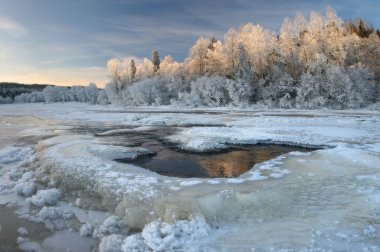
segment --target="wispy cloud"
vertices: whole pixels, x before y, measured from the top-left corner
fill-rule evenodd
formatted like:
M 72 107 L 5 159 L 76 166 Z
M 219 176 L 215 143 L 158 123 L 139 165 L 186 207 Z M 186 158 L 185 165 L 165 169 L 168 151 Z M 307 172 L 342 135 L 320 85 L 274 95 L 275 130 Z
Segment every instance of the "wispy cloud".
M 28 34 L 28 32 L 26 28 L 22 25 L 15 21 L 3 16 L 0 16 L 0 32 L 3 32 L 15 37 L 20 37 Z

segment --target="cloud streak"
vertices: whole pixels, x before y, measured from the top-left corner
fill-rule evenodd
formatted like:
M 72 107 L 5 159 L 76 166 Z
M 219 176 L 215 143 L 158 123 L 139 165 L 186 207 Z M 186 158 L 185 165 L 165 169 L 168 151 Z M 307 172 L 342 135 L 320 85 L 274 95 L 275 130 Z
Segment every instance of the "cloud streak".
M 13 20 L 10 19 L 3 16 L 0 16 L 0 32 L 1 32 L 5 33 L 14 37 L 21 37 L 27 35 L 28 33 L 27 29 L 25 27 L 18 23 Z

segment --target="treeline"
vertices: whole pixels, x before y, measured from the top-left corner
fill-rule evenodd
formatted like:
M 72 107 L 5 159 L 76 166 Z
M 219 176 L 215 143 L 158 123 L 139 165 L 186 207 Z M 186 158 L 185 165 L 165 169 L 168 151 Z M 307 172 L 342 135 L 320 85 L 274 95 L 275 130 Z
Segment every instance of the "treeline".
M 30 93 L 36 91 L 42 91 L 42 90 L 49 85 L 45 84 L 25 84 L 6 82 L 0 82 L 0 103 L 11 103 L 13 102 L 15 97 L 21 94 L 26 93 Z
M 238 30 L 230 29 L 224 35 L 223 41 L 215 38 L 199 38 L 189 50 L 188 57 L 182 62 L 175 62 L 171 56 L 166 56 L 161 60 L 157 51 L 153 51 L 151 59 L 110 59 L 106 65 L 111 79 L 104 90 L 99 90 L 94 83 L 86 87 L 26 86 L 21 88 L 0 85 L 0 103 L 49 102 L 65 102 L 74 101 L 103 104 L 112 103 L 127 106 L 145 106 L 168 105 L 195 107 L 236 106 L 240 107 L 257 106 L 271 108 L 294 108 L 311 109 L 326 108 L 341 109 L 366 107 L 376 103 L 380 100 L 380 32 L 361 20 L 345 22 L 337 16 L 334 10 L 328 9 L 325 16 L 312 12 L 307 20 L 300 12 L 293 19 L 285 18 L 279 34 L 250 23 L 242 25 Z
M 0 89 L 2 92 L 0 98 L 0 103 L 32 103 L 45 102 L 49 103 L 56 102 L 83 102 L 93 104 L 100 104 L 104 105 L 109 103 L 107 96 L 104 90 L 99 90 L 95 84 L 91 83 L 87 86 L 77 86 L 67 87 L 47 85 L 28 85 L 13 83 L 0 83 Z
M 293 19 L 285 18 L 279 34 L 250 23 L 242 25 L 238 30 L 230 29 L 225 33 L 223 41 L 215 38 L 206 38 L 200 37 L 190 49 L 188 57 L 182 63 L 174 61 L 169 55 L 160 60 L 157 50 L 153 52 L 151 60 L 145 58 L 139 61 L 135 59 L 112 59 L 108 61 L 107 66 L 110 76 L 110 81 L 106 86 L 106 92 L 110 102 L 130 106 L 163 105 L 194 106 L 250 106 L 254 104 L 267 107 L 296 108 L 314 109 L 323 107 L 338 109 L 365 107 L 376 102 L 379 97 L 380 63 L 380 33 L 361 20 L 346 22 L 339 18 L 332 9 L 328 9 L 325 16 L 312 12 L 307 20 L 302 14 L 297 14 Z

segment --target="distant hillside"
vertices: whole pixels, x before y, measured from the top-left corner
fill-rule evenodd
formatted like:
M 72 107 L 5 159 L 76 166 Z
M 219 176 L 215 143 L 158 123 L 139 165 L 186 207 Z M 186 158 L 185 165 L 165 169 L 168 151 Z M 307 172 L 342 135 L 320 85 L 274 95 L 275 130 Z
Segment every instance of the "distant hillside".
M 45 87 L 49 86 L 53 86 L 54 85 L 44 84 L 24 84 L 16 83 L 4 82 L 0 82 L 0 96 L 4 98 L 9 96 L 13 101 L 14 97 L 23 93 L 30 93 L 34 91 L 42 91 Z

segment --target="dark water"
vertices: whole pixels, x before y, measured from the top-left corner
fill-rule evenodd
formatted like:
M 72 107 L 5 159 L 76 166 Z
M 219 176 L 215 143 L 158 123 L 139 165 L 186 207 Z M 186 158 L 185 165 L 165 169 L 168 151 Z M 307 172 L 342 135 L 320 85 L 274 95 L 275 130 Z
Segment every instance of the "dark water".
M 251 169 L 256 163 L 260 163 L 292 151 L 311 151 L 305 148 L 280 145 L 264 145 L 244 146 L 245 147 L 239 146 L 232 147 L 219 153 L 198 153 L 180 152 L 172 150 L 163 150 L 159 152 L 153 157 L 148 157 L 132 162 L 132 163 L 163 175 L 179 177 L 237 177 Z
M 198 177 L 202 178 L 213 177 L 237 177 L 251 169 L 255 164 L 269 160 L 283 154 L 293 151 L 300 151 L 304 152 L 313 150 L 309 148 L 293 146 L 268 144 L 246 145 L 231 145 L 228 149 L 215 152 L 208 152 L 204 153 L 183 151 L 171 143 L 165 141 L 165 137 L 173 133 L 176 129 L 172 127 L 158 127 L 148 131 L 124 133 L 111 136 L 97 136 L 106 139 L 111 144 L 126 146 L 138 146 L 154 151 L 155 155 L 145 156 L 136 160 L 120 159 L 115 161 L 134 164 L 162 175 L 180 177 Z
M 74 129 L 77 133 L 92 134 L 99 138 L 101 138 L 110 144 L 128 147 L 143 147 L 152 151 L 154 155 L 145 156 L 136 160 L 124 159 L 117 159 L 118 162 L 134 164 L 162 175 L 187 178 L 194 177 L 206 178 L 221 177 L 237 177 L 251 169 L 255 164 L 269 160 L 286 153 L 294 151 L 308 152 L 316 149 L 314 149 L 296 146 L 269 144 L 243 145 L 230 145 L 228 149 L 220 150 L 213 152 L 191 152 L 182 150 L 176 145 L 165 140 L 167 136 L 174 133 L 179 128 L 166 126 L 155 127 L 149 130 L 143 131 L 135 131 L 119 133 L 114 135 L 101 136 L 97 134 L 110 130 L 121 129 L 132 129 L 133 127 L 124 127 L 112 125 L 96 125 L 86 125 L 82 127 L 77 127 Z

